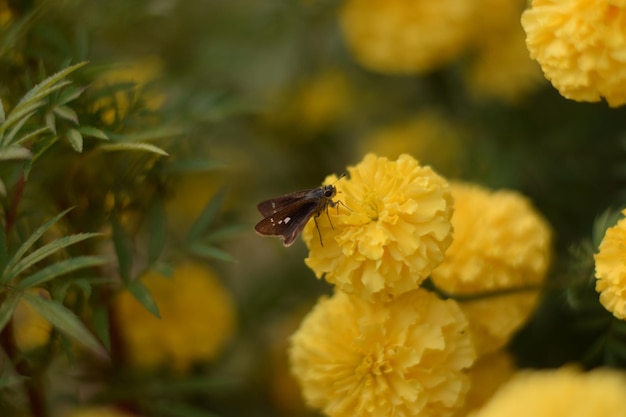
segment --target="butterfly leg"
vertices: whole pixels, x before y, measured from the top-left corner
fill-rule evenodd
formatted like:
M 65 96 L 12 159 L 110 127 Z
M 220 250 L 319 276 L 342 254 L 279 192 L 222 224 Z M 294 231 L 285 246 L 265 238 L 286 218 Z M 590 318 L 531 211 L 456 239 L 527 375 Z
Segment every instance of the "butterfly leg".
M 321 232 L 318 225 L 317 219 L 318 215 L 317 215 L 313 217 L 315 223 L 316 229 L 318 233 L 320 241 L 320 243 L 322 247 L 324 246 L 323 244 Z M 332 226 L 332 223 L 331 224 Z

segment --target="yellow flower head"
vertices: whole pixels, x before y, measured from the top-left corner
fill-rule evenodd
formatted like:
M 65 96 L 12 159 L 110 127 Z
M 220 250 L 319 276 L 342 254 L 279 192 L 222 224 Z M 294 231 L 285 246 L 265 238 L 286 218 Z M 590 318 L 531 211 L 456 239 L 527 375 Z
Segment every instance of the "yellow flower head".
M 340 21 L 344 36 L 349 48 L 361 65 L 369 69 L 384 73 L 392 73 L 409 74 L 426 72 L 448 63 L 459 55 L 470 39 L 473 6 L 471 2 L 464 0 L 384 0 L 346 0 L 340 14 Z
M 451 230 L 452 200 L 447 182 L 429 167 L 423 167 L 411 156 L 403 154 L 395 161 L 369 154 L 357 165 L 348 169 L 350 177 L 337 181 L 336 175 L 326 178 L 325 184 L 336 183 L 338 199 L 342 202 L 337 209 L 329 208 L 327 217 L 324 212 L 316 219 L 322 239 L 321 243 L 314 221 L 308 223 L 303 232 L 304 239 L 310 250 L 309 256 L 305 261 L 319 279 L 323 276 L 340 290 L 369 300 L 386 300 L 416 288 L 443 259 L 445 251 L 452 241 Z
M 302 388 L 304 397 L 309 405 L 321 409 L 329 417 L 387 417 L 398 416 L 445 417 L 451 415 L 461 405 L 469 384 L 464 370 L 472 365 L 475 356 L 467 330 L 467 323 L 456 302 L 440 299 L 428 291 L 418 289 L 384 304 L 371 303 L 338 291 L 332 298 L 322 298 L 292 337 L 290 354 L 291 368 Z
M 551 228 L 525 197 L 516 192 L 503 190 L 494 192 L 478 186 L 456 183 L 451 185 L 452 195 L 455 201 L 452 222 L 454 229 L 454 240 L 447 252 L 444 260 L 430 275 L 439 288 L 454 294 L 467 295 L 540 284 L 545 277 L 551 257 Z M 531 313 L 537 297 L 537 292 L 522 292 L 505 296 L 493 297 L 462 303 L 461 307 L 468 318 L 479 352 L 492 351 L 504 345 L 515 331 L 522 325 Z
M 171 278 L 152 272 L 146 273 L 142 278 L 142 282 L 149 290 L 157 303 L 161 317 L 160 319 L 151 314 L 126 290 L 116 298 L 114 308 L 128 361 L 138 367 L 147 368 L 162 366 L 181 372 L 187 370 L 193 363 L 214 359 L 234 332 L 235 322 L 235 312 L 233 302 L 230 295 L 209 268 L 202 264 L 188 263 L 176 267 Z
M 622 319 L 626 319 L 626 265 L 624 262 L 626 255 L 626 219 L 621 219 L 616 226 L 612 227 L 607 230 L 599 248 L 599 252 L 594 256 L 596 269 L 595 275 L 597 279 L 596 285 L 596 289 L 600 294 L 600 301 L 602 305 L 616 317 Z M 621 213 L 626 215 L 626 209 Z
M 562 368 L 557 370 L 543 371 L 533 371 L 521 372 L 501 388 L 484 408 L 477 412 L 473 417 L 532 417 L 576 417 L 580 416 L 591 417 L 602 417 L 624 415 L 626 408 L 626 378 L 622 372 L 608 369 L 599 369 L 586 373 L 570 368 Z
M 29 351 L 40 347 L 49 342 L 52 327 L 49 321 L 39 313 L 29 304 L 22 299 L 17 305 L 12 316 L 13 324 L 13 334 L 17 347 L 22 351 Z M 36 294 L 48 300 L 50 299 L 50 295 L 47 290 L 40 288 L 33 288 L 28 291 L 32 294 Z
M 538 61 L 542 68 L 545 76 L 564 97 L 578 101 L 596 102 L 604 97 L 612 108 L 626 103 L 626 73 L 623 69 L 626 63 L 626 2 L 622 0 L 533 0 L 532 5 L 522 16 L 522 24 L 527 34 L 526 43 L 532 58 Z

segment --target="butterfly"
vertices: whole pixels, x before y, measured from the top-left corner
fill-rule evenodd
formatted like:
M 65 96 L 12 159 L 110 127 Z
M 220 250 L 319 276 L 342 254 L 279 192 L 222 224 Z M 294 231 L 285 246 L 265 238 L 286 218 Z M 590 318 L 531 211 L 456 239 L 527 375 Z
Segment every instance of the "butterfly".
M 321 187 L 294 192 L 258 203 L 258 209 L 265 218 L 254 226 L 257 233 L 264 236 L 277 236 L 284 240 L 283 244 L 287 247 L 291 245 L 311 218 L 313 217 L 319 236 L 321 245 L 323 246 L 322 236 L 317 223 L 317 219 L 325 210 L 330 221 L 328 214 L 328 207 L 335 207 L 341 202 L 332 200 L 337 193 L 336 187 L 332 185 L 326 185 Z

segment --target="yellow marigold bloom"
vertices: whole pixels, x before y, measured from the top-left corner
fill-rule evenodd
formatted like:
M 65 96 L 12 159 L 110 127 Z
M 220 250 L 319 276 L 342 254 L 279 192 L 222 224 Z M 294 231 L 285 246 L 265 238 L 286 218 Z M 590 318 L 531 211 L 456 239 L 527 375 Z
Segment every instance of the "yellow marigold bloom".
M 440 0 L 436 1 L 422 0 L 346 0 L 340 14 L 340 22 L 347 45 L 359 63 L 370 70 L 384 73 L 401 74 L 423 73 L 444 65 L 456 58 L 471 39 L 473 4 L 465 0 Z
M 626 319 L 626 265 L 624 262 L 626 255 L 626 219 L 621 219 L 615 226 L 608 229 L 599 247 L 599 252 L 594 256 L 595 262 L 596 289 L 600 294 L 600 301 L 602 305 L 616 317 L 620 319 Z M 626 209 L 621 213 L 626 215 Z
M 452 219 L 454 230 L 454 240 L 447 252 L 444 260 L 431 274 L 434 283 L 440 288 L 453 294 L 468 295 L 519 287 L 538 285 L 544 280 L 550 262 L 552 233 L 548 224 L 525 197 L 516 192 L 507 190 L 493 191 L 474 185 L 454 183 L 451 187 L 455 210 Z M 460 303 L 468 319 L 479 353 L 496 350 L 508 342 L 513 333 L 523 324 L 531 313 L 537 298 L 537 291 L 530 291 Z
M 478 46 L 476 56 L 469 66 L 467 76 L 467 83 L 473 95 L 480 98 L 491 97 L 510 103 L 516 103 L 522 100 L 526 95 L 545 83 L 539 65 L 529 57 L 524 40 L 524 33 L 521 27 L 515 22 L 509 30 L 496 34 L 483 42 Z
M 308 405 L 321 409 L 328 417 L 389 417 L 396 416 L 447 417 L 460 407 L 469 385 L 465 369 L 471 366 L 475 358 L 465 319 L 456 302 L 440 299 L 428 291 L 418 289 L 383 304 L 371 303 L 338 291 L 332 298 L 322 298 L 292 337 L 290 354 L 291 368 L 302 388 L 304 397 Z
M 404 153 L 408 153 L 420 161 L 427 161 L 430 166 L 446 176 L 458 174 L 461 160 L 462 149 L 461 144 L 463 135 L 460 129 L 455 128 L 453 123 L 442 114 L 434 111 L 427 111 L 410 118 L 378 129 L 366 136 L 362 142 L 362 148 L 378 155 L 393 159 Z
M 611 107 L 622 106 L 626 101 L 626 73 L 622 70 L 626 64 L 626 2 L 622 0 L 533 0 L 532 5 L 522 16 L 522 24 L 527 34 L 526 43 L 532 58 L 538 61 L 542 68 L 545 76 L 564 97 L 578 101 L 598 102 L 603 96 Z
M 609 369 L 599 369 L 584 373 L 572 368 L 562 368 L 557 370 L 541 371 L 531 371 L 521 372 L 499 390 L 487 405 L 472 417 L 531 417 L 581 417 L 602 417 L 624 415 L 626 408 L 626 378 L 622 372 Z
M 403 154 L 395 162 L 369 153 L 358 165 L 348 168 L 350 177 L 338 181 L 335 175 L 326 178 L 325 184 L 336 183 L 338 199 L 343 202 L 337 209 L 329 208 L 328 215 L 323 214 L 316 219 L 322 239 L 322 243 L 314 222 L 309 222 L 302 233 L 310 252 L 305 261 L 319 279 L 323 276 L 340 290 L 370 300 L 386 300 L 416 288 L 443 259 L 445 251 L 452 241 L 451 231 L 452 200 L 447 182 L 429 167 L 423 167 L 411 156 Z
M 13 337 L 18 348 L 22 351 L 27 351 L 35 349 L 44 345 L 49 341 L 52 327 L 50 323 L 29 304 L 25 301 L 21 300 L 16 307 L 12 316 L 13 326 Z M 42 298 L 51 299 L 47 290 L 40 288 L 28 290 L 32 293 L 38 293 Z
M 128 361 L 137 367 L 148 368 L 162 366 L 171 368 L 176 371 L 185 371 L 194 363 L 214 359 L 234 332 L 235 324 L 235 312 L 232 298 L 211 270 L 204 265 L 195 263 L 186 263 L 176 267 L 171 278 L 155 272 L 148 272 L 140 280 L 149 289 L 158 306 L 161 320 L 149 312 L 126 290 L 116 298 L 114 307 L 118 326 Z
M 463 406 L 455 413 L 455 417 L 464 417 L 469 416 L 470 411 L 478 409 L 486 404 L 499 388 L 513 376 L 516 368 L 512 358 L 509 353 L 503 350 L 500 350 L 478 358 L 469 371 L 470 388 L 466 396 Z

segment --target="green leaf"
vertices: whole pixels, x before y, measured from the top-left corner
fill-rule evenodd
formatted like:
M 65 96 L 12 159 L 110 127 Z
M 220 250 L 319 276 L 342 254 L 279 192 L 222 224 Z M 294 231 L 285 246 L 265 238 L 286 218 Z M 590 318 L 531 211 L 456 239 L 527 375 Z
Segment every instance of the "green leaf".
M 150 144 L 144 143 L 128 143 L 122 142 L 120 143 L 114 143 L 101 145 L 100 148 L 106 151 L 137 151 L 153 153 L 165 156 L 170 156 L 167 152 L 160 148 L 156 146 Z
M 91 126 L 81 126 L 76 129 L 84 136 L 91 137 L 104 140 L 109 140 L 109 138 L 106 133 L 103 132 L 103 131 Z
M 60 213 L 41 226 L 36 230 L 31 235 L 20 247 L 13 256 L 7 263 L 5 270 L 1 271 L 3 272 L 2 278 L 4 278 L 6 273 L 10 271 L 17 264 L 30 248 L 34 245 L 37 240 L 41 238 L 46 231 L 50 229 L 53 225 L 70 211 L 74 208 L 72 207 Z M 0 284 L 6 283 L 5 279 L 0 279 Z
M 12 145 L 8 147 L 2 148 L 0 150 L 0 161 L 17 160 L 22 160 L 31 158 L 32 156 L 31 152 L 28 149 L 21 146 Z
M 6 116 L 3 103 L 1 99 L 0 100 L 0 123 L 4 123 L 5 119 L 6 121 Z
M 76 270 L 91 267 L 99 266 L 105 264 L 107 260 L 103 257 L 89 256 L 81 256 L 72 258 L 50 265 L 23 279 L 15 288 L 19 290 L 24 290 L 31 287 L 38 286 L 62 275 L 67 274 Z
M 161 318 L 158 306 L 155 301 L 148 289 L 142 284 L 140 280 L 135 280 L 130 283 L 126 287 L 133 296 L 151 313 L 158 318 Z
M 6 282 L 10 282 L 20 274 L 38 262 L 58 251 L 74 244 L 97 236 L 101 236 L 101 233 L 82 233 L 59 238 L 37 249 L 27 256 L 22 259 L 13 266 L 7 269 L 5 276 Z
M 217 230 L 212 231 L 202 238 L 204 242 L 218 242 L 226 239 L 241 233 L 247 230 L 249 230 L 249 226 L 239 225 L 230 225 Z
M 148 142 L 170 138 L 174 136 L 178 136 L 185 132 L 182 129 L 173 127 L 160 127 L 150 130 L 145 129 L 134 133 L 111 135 L 112 140 L 119 143 L 142 142 Z
M 21 293 L 16 291 L 9 291 L 6 293 L 6 297 L 0 304 L 0 331 L 2 331 L 13 315 L 13 313 L 21 297 Z
M 17 145 L 22 144 L 44 133 L 50 132 L 50 128 L 46 126 L 35 130 L 28 133 L 15 140 L 15 144 Z
M 47 78 L 38 84 L 29 91 L 20 101 L 18 105 L 38 97 L 43 97 L 52 92 L 51 89 L 64 78 L 73 72 L 82 67 L 88 63 L 87 61 L 83 61 L 60 71 Z
M 74 313 L 55 300 L 48 300 L 36 294 L 27 293 L 23 293 L 23 299 L 56 328 L 95 354 L 102 357 L 108 357 L 107 352 L 100 343 L 78 318 Z
M 111 219 L 112 235 L 115 251 L 117 256 L 120 275 L 123 281 L 127 283 L 130 282 L 133 259 L 132 252 L 133 254 L 132 243 L 130 238 L 116 216 Z
M 74 150 L 80 153 L 83 149 L 83 139 L 82 135 L 78 130 L 74 129 L 70 129 L 67 133 L 67 137 Z
M 6 186 L 3 180 L 0 177 L 0 199 L 5 198 L 7 195 Z M 1 226 L 0 228 L 2 228 Z
M 9 256 L 6 237 L 6 231 L 4 225 L 0 224 L 0 277 L 2 277 L 8 262 Z
M 192 242 L 198 238 L 207 231 L 207 229 L 216 216 L 223 203 L 226 194 L 224 189 L 220 189 L 207 204 L 198 218 L 194 222 L 189 231 L 186 238 L 187 242 Z
M 15 125 L 8 134 L 4 137 L 4 141 L 3 142 L 4 146 L 10 145 L 13 141 L 13 139 L 22 128 L 23 126 L 34 113 L 35 112 L 31 112 L 21 119 L 16 122 Z
M 148 261 L 150 265 L 154 264 L 158 259 L 161 254 L 166 242 L 167 234 L 167 216 L 164 203 L 162 199 L 159 198 L 154 201 L 149 214 L 149 219 L 150 237 L 148 251 Z
M 57 104 L 63 105 L 68 103 L 78 98 L 86 89 L 85 87 L 70 87 L 63 92 L 57 100 L 56 99 Z
M 25 164 L 24 171 L 24 175 L 26 180 L 27 180 L 35 162 L 51 147 L 60 139 L 57 135 L 40 141 L 36 142 L 32 149 L 33 157 Z
M 41 107 L 46 103 L 42 100 L 43 101 L 38 101 L 31 104 L 22 108 L 16 108 L 10 113 L 5 122 L 0 125 L 0 133 L 4 132 L 8 129 L 14 125 L 18 125 L 13 130 L 13 135 L 15 135 L 20 128 L 25 124 L 28 119 L 34 115 L 36 110 Z M 3 141 L 8 142 L 6 138 Z
M 198 256 L 202 257 L 206 259 L 216 259 L 231 262 L 235 262 L 236 260 L 234 257 L 221 249 L 198 242 L 194 242 L 188 246 L 189 251 Z
M 78 116 L 76 112 L 72 109 L 71 108 L 66 106 L 60 105 L 61 106 L 56 106 L 53 108 L 53 112 L 58 116 L 66 120 L 73 122 L 74 124 L 78 124 Z

